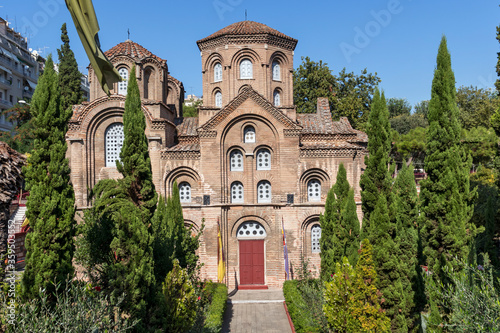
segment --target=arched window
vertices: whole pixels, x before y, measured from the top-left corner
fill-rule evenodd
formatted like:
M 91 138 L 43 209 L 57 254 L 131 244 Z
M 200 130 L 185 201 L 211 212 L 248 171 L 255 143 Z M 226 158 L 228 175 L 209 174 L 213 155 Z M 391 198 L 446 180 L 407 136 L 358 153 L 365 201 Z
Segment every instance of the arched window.
M 258 199 L 258 203 L 267 203 L 271 202 L 272 197 L 271 186 L 270 182 L 265 180 L 259 182 L 257 188 Z
M 248 221 L 250 222 L 245 222 L 241 224 L 239 228 L 237 230 L 237 238 L 265 238 L 267 235 L 265 228 L 259 223 L 254 221 Z
M 264 148 L 265 149 L 262 149 L 258 150 L 257 154 L 256 163 L 257 170 L 271 170 L 271 155 L 269 150 Z
M 106 156 L 105 158 L 107 167 L 116 167 L 116 160 L 120 161 L 120 153 L 123 145 L 124 137 L 123 124 L 119 123 L 114 123 L 107 127 L 105 134 L 105 152 Z
M 247 59 L 245 59 L 241 61 L 240 66 L 240 79 L 252 79 L 253 77 L 253 68 L 251 60 Z
M 244 130 L 244 142 L 247 143 L 255 143 L 256 139 L 255 130 L 253 126 L 246 126 Z
M 214 80 L 215 82 L 219 82 L 222 81 L 222 65 L 220 63 L 216 63 L 214 67 Z
M 241 151 L 239 150 L 235 150 L 231 152 L 230 157 L 230 170 L 233 171 L 243 171 L 243 155 Z
M 243 203 L 244 201 L 244 197 L 243 184 L 240 182 L 233 182 L 231 186 L 231 202 L 234 203 Z
M 317 179 L 313 179 L 309 180 L 307 185 L 308 195 L 308 201 L 315 202 L 321 201 L 321 184 L 319 180 Z
M 321 229 L 320 225 L 316 224 L 311 227 L 311 249 L 312 253 L 319 253 L 321 252 L 320 247 Z
M 280 79 L 280 66 L 278 62 L 277 61 L 273 61 L 272 66 L 273 80 L 279 81 Z
M 218 107 L 222 107 L 222 93 L 219 91 L 217 91 L 215 95 L 215 106 Z
M 280 100 L 280 92 L 277 90 L 275 90 L 273 94 L 274 104 L 274 106 L 279 106 L 281 105 Z
M 190 203 L 191 201 L 191 186 L 190 184 L 186 182 L 183 182 L 179 184 L 179 190 L 180 202 L 183 203 Z
M 118 82 L 118 94 L 125 95 L 127 95 L 128 79 L 129 74 L 127 69 L 125 68 L 120 68 L 118 72 L 119 72 L 119 74 L 122 79 L 122 81 Z

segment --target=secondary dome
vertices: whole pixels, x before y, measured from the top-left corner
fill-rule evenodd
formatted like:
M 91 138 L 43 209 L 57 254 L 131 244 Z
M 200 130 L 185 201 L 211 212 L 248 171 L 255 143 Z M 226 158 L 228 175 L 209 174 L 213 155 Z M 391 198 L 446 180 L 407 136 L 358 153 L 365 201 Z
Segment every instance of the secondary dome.
M 161 62 L 166 61 L 155 55 L 145 48 L 137 43 L 130 40 L 126 41 L 118 44 L 104 53 L 110 59 L 116 56 L 122 55 L 129 56 L 135 59 L 142 59 L 152 57 Z

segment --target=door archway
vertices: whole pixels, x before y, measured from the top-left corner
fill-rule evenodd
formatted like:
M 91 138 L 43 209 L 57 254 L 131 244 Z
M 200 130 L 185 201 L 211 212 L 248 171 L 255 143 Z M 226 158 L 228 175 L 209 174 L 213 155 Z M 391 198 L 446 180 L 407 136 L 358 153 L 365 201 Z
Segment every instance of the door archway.
M 259 223 L 255 221 L 249 221 L 241 224 L 237 230 L 237 238 L 239 243 L 240 289 L 253 289 L 265 285 L 265 246 L 264 241 L 267 235 L 265 228 Z

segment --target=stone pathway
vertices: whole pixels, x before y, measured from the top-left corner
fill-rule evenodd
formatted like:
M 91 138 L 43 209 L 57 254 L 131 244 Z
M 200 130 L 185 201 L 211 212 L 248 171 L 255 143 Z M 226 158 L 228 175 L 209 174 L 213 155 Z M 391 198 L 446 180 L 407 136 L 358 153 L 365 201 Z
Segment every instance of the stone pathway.
M 224 317 L 223 333 L 231 332 L 234 333 L 291 333 L 292 331 L 283 305 L 284 299 L 283 293 L 280 288 L 279 290 L 240 290 L 228 298 L 228 302 Z

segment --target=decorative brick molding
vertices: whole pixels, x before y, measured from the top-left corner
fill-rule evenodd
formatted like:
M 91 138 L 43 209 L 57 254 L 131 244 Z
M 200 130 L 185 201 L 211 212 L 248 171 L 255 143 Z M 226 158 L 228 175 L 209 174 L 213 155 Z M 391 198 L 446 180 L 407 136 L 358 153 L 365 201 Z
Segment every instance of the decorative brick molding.
M 162 151 L 161 154 L 161 159 L 164 160 L 199 160 L 202 154 L 198 151 Z

